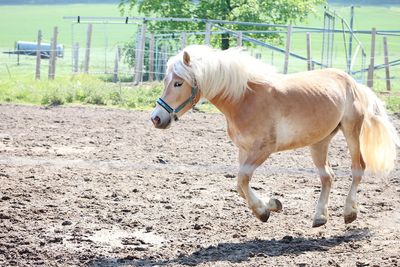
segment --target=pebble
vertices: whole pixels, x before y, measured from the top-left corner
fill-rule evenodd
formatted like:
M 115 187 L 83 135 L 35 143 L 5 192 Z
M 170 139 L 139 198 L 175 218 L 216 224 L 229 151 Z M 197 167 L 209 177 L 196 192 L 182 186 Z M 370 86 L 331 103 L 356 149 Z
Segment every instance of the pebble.
M 370 264 L 369 263 L 357 261 L 356 263 L 356 267 L 360 267 L 369 266 Z
M 123 258 L 125 260 L 133 260 L 138 259 L 138 257 L 133 255 L 129 255 Z
M 201 225 L 197 224 L 195 224 L 193 228 L 196 230 L 200 230 L 202 228 Z
M 63 239 L 62 237 L 56 237 L 54 238 L 49 240 L 48 242 L 51 243 L 62 243 Z
M 72 222 L 68 220 L 67 220 L 63 222 L 62 221 L 62 226 L 67 226 L 72 225 Z
M 161 158 L 157 158 L 159 159 L 155 160 L 156 163 L 165 164 L 167 164 L 167 161 Z
M 149 249 L 145 247 L 135 247 L 134 250 L 137 251 L 146 251 Z
M 1 213 L 0 214 L 0 219 L 10 219 L 11 217 L 5 214 Z

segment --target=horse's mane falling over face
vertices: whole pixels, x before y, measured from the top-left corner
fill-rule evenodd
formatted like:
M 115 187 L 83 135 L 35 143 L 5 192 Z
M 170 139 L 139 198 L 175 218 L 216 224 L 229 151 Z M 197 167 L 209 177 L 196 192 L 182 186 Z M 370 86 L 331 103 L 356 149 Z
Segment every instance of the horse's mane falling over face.
M 183 51 L 171 58 L 168 62 L 167 73 L 173 72 L 193 86 L 196 81 L 198 87 L 201 91 L 203 98 L 211 99 L 218 95 L 224 98 L 235 102 L 242 98 L 245 91 L 249 89 L 248 83 L 272 83 L 276 74 L 275 68 L 260 61 L 254 58 L 242 49 L 236 48 L 232 48 L 224 51 L 213 49 L 207 46 L 195 45 L 189 46 L 184 49 L 190 56 L 190 66 L 186 65 L 183 61 Z

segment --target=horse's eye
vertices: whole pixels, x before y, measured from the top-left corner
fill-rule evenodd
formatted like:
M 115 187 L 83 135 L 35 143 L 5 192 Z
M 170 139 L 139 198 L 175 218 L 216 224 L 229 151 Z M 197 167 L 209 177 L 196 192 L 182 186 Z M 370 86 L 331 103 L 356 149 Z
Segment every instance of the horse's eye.
M 174 87 L 181 87 L 183 84 L 183 82 L 175 82 L 174 85 Z

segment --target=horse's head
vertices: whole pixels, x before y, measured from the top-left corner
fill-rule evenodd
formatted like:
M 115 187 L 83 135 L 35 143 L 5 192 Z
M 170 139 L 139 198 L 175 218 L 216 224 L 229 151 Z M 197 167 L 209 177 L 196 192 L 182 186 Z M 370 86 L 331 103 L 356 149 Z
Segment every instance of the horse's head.
M 169 62 L 167 72 L 164 81 L 164 90 L 162 96 L 157 99 L 157 104 L 151 115 L 151 120 L 156 128 L 164 129 L 168 128 L 173 120 L 176 120 L 196 104 L 199 99 L 200 93 L 198 89 L 194 78 L 191 77 L 191 64 L 189 55 L 185 50 L 183 52 L 172 58 Z

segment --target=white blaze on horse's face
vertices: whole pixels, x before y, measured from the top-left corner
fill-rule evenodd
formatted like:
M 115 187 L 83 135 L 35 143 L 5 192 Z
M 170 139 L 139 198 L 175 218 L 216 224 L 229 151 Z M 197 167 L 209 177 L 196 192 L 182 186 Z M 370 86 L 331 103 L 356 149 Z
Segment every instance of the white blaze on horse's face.
M 163 106 L 158 103 L 157 104 L 151 115 L 151 119 L 155 127 L 161 129 L 165 129 L 170 127 L 172 121 L 175 120 L 186 112 L 192 107 L 191 103 L 185 106 L 176 113 L 175 114 L 175 110 L 191 96 L 191 87 L 188 83 L 171 71 L 167 73 L 167 75 L 164 80 L 164 90 L 163 94 L 160 99 L 170 107 L 173 111 L 168 111 L 165 106 Z

